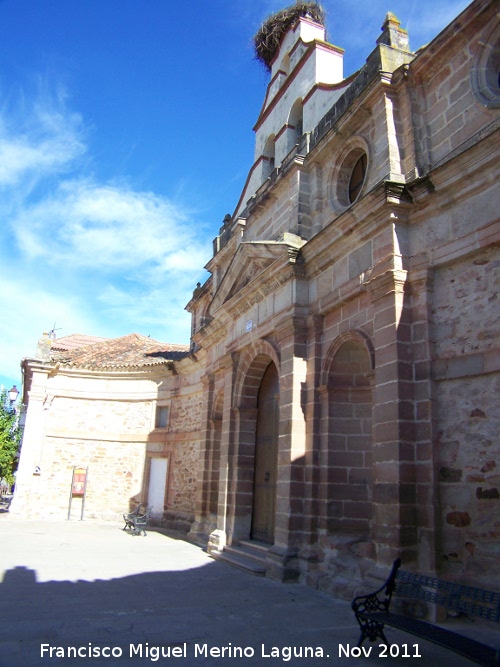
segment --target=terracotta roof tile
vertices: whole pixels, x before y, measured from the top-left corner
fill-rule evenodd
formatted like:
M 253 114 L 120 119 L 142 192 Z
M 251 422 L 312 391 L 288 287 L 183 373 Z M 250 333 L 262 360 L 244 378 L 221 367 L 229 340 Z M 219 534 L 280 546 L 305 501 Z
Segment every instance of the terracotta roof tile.
M 65 351 L 72 350 L 96 343 L 107 341 L 107 338 L 76 333 L 63 337 L 61 337 L 53 341 L 51 345 L 51 350 L 56 351 Z
M 100 342 L 85 345 L 77 349 L 61 351 L 54 351 L 51 356 L 53 361 L 69 366 L 80 368 L 103 369 L 136 368 L 159 365 L 186 357 L 189 352 L 189 346 L 162 343 L 140 334 L 133 333 L 119 338 L 111 339 L 105 339 Z

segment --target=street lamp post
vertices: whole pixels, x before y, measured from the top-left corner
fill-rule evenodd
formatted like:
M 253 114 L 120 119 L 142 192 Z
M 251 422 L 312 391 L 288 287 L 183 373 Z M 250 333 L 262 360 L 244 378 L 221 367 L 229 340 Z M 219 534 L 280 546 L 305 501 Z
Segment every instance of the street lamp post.
M 15 403 L 19 394 L 19 391 L 15 385 L 8 391 L 8 394 L 11 406 Z

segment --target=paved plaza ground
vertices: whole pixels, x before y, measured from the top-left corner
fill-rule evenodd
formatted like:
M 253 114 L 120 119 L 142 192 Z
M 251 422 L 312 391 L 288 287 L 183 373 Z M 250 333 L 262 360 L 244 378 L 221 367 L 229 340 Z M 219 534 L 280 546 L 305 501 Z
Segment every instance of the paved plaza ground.
M 74 521 L 58 522 L 35 522 L 14 520 L 6 513 L 0 516 L 0 667 L 23 667 L 88 665 L 92 667 L 130 665 L 169 664 L 184 667 L 191 665 L 267 667 L 286 664 L 302 667 L 351 664 L 401 666 L 434 665 L 441 661 L 453 661 L 454 667 L 467 667 L 468 661 L 410 636 L 388 630 L 389 640 L 400 648 L 400 657 L 380 658 L 378 646 L 373 646 L 369 657 L 355 657 L 349 653 L 358 640 L 358 632 L 349 603 L 297 584 L 282 584 L 253 576 L 212 559 L 202 550 L 173 533 L 148 532 L 147 537 L 135 537 L 122 531 L 120 525 Z M 314 657 L 293 657 L 293 650 L 314 651 Z M 417 654 L 422 657 L 401 657 L 406 643 L 409 655 Z M 114 655 L 102 656 L 108 651 Z

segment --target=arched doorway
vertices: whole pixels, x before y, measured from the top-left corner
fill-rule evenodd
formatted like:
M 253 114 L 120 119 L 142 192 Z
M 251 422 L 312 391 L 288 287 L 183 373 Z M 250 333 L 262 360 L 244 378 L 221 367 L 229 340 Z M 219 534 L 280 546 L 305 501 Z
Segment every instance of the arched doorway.
M 275 514 L 276 510 L 278 441 L 279 429 L 279 376 L 275 365 L 272 361 L 266 369 L 259 387 L 257 405 L 257 414 L 255 444 L 255 461 L 253 491 L 253 504 L 251 534 L 251 538 L 269 544 L 274 544 Z

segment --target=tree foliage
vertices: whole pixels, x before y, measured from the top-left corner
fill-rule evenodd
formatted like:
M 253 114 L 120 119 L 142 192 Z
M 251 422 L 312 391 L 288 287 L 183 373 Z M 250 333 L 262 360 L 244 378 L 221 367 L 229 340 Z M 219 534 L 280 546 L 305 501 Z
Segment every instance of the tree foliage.
M 9 485 L 13 484 L 15 478 L 13 474 L 17 468 L 21 438 L 21 429 L 18 424 L 18 415 L 10 405 L 8 394 L 4 388 L 0 394 L 0 480 L 4 478 Z

